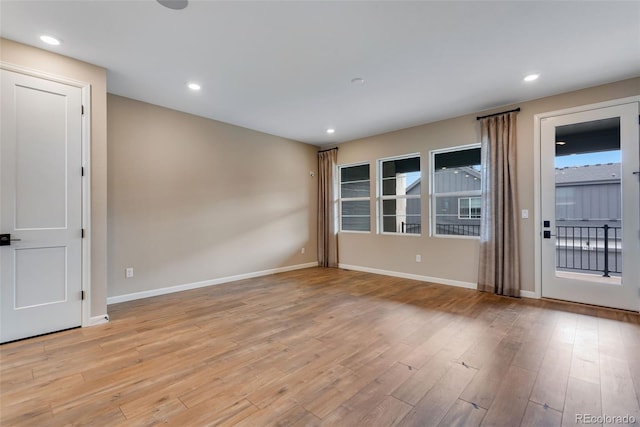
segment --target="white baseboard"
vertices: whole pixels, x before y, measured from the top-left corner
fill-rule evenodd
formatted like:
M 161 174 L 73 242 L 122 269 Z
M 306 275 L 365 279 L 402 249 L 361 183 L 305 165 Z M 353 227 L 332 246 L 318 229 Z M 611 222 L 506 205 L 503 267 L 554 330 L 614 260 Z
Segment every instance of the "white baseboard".
M 477 284 L 475 283 L 439 278 L 433 277 L 400 272 L 384 270 L 366 267 L 343 264 L 339 264 L 339 268 L 350 270 L 359 271 L 383 275 L 403 278 L 446 285 L 472 289 L 477 289 Z
M 106 314 L 103 315 L 95 316 L 89 318 L 89 320 L 88 324 L 83 326 L 94 326 L 107 323 L 109 322 L 109 316 Z
M 254 272 L 191 283 L 183 284 L 162 288 L 109 297 L 107 299 L 107 305 L 129 301 L 163 295 L 182 291 L 189 290 L 226 283 L 241 280 L 269 275 L 284 272 L 313 267 L 317 266 L 318 262 L 312 262 L 301 264 Z
M 359 271 L 383 275 L 402 278 L 434 283 L 477 290 L 477 284 L 472 282 L 466 282 L 454 280 L 414 274 L 392 271 L 378 269 L 366 267 L 343 264 L 338 264 L 340 269 Z M 520 291 L 521 297 L 538 299 L 535 292 L 531 291 Z

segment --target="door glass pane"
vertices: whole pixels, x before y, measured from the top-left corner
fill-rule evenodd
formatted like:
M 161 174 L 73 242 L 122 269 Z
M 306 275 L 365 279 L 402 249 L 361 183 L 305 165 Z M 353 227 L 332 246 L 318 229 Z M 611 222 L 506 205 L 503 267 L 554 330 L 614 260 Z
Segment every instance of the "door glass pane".
M 617 117 L 608 119 L 565 125 L 556 128 L 555 149 L 555 193 L 556 275 L 563 277 L 588 274 L 608 282 L 619 283 L 622 270 L 622 250 L 621 179 L 620 119 Z

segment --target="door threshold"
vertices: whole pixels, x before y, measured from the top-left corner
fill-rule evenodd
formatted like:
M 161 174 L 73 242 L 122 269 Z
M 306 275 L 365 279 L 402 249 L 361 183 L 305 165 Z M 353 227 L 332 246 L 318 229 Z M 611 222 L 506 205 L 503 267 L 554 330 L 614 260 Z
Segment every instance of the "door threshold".
M 622 314 L 627 314 L 640 315 L 638 311 L 597 305 L 559 299 L 547 297 L 541 297 L 541 301 L 544 301 L 557 303 L 570 306 L 574 306 L 593 309 L 610 311 L 613 312 L 618 312 Z
M 556 271 L 556 277 L 585 281 L 608 284 L 617 285 L 621 285 L 622 281 L 620 276 L 614 276 L 606 277 L 599 274 L 582 273 L 574 272 L 560 271 Z

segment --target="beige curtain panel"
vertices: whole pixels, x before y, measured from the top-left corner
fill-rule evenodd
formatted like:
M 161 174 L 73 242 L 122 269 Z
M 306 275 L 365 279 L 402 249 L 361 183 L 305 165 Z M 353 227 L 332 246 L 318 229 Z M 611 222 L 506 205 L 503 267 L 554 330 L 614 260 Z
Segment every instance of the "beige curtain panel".
M 318 223 L 318 257 L 319 265 L 323 267 L 338 267 L 337 215 L 337 211 L 335 181 L 335 177 L 337 161 L 337 149 L 333 149 L 318 153 Z
M 482 198 L 481 221 L 480 252 L 478 280 L 478 290 L 514 297 L 520 297 L 520 273 L 518 217 L 516 179 L 516 112 L 511 112 L 481 119 L 482 169 Z

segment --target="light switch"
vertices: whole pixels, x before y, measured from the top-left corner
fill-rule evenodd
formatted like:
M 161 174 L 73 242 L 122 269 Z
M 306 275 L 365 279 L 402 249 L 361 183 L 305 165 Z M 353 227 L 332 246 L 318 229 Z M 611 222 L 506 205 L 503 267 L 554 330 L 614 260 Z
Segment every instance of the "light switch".
M 527 219 L 529 218 L 529 214 L 528 209 L 522 209 L 521 214 L 521 218 L 523 219 Z

